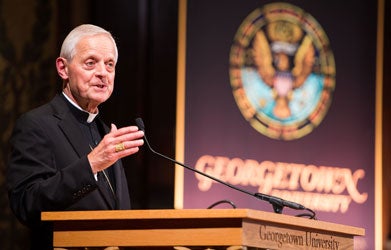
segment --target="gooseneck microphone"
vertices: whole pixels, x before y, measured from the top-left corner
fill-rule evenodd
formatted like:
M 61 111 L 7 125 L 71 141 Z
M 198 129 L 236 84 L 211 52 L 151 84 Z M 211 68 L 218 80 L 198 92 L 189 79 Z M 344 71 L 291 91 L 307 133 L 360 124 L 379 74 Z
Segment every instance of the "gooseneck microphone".
M 293 202 L 282 199 L 278 197 L 264 194 L 260 193 L 253 193 L 235 186 L 216 178 L 198 170 L 188 166 L 171 158 L 156 151 L 151 147 L 149 142 L 146 136 L 144 122 L 140 117 L 135 120 L 137 127 L 144 132 L 144 138 L 147 145 L 151 152 L 174 163 L 179 165 L 189 170 L 208 178 L 213 180 L 230 188 L 246 194 L 259 199 L 265 201 L 269 202 L 272 206 L 275 213 L 279 213 L 281 214 L 284 207 L 288 207 L 292 209 L 299 210 L 307 210 L 312 214 L 301 214 L 296 216 L 303 217 L 307 216 L 312 219 L 316 219 L 315 216 L 316 215 L 314 211 L 298 203 Z

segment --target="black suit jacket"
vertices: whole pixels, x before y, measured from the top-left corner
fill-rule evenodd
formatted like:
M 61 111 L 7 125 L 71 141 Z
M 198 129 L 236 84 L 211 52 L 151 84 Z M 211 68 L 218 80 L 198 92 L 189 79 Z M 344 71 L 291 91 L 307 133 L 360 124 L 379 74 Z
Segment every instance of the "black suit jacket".
M 79 122 L 72 111 L 72 107 L 63 95 L 57 95 L 51 102 L 21 116 L 16 123 L 11 140 L 12 150 L 7 176 L 7 182 L 10 204 L 12 210 L 21 222 L 30 227 L 33 234 L 32 249 L 52 249 L 51 225 L 40 222 L 40 215 L 42 211 L 91 210 L 100 210 L 115 209 L 109 202 L 108 193 L 102 190 L 99 186 L 93 175 L 87 156 L 91 150 L 88 142 L 80 127 Z M 130 209 L 130 200 L 127 182 L 122 164 L 119 160 L 111 167 L 114 178 L 114 187 L 116 195 L 118 209 Z M 103 128 L 106 134 L 110 129 L 98 119 L 97 124 Z

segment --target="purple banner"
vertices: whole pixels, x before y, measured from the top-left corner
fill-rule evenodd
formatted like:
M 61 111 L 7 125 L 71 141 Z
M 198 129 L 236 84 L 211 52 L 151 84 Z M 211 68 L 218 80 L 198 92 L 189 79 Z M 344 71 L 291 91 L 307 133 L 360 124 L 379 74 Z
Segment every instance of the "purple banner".
M 366 236 L 356 238 L 355 249 L 374 249 L 374 157 L 376 66 L 376 34 L 377 28 L 376 1 L 290 1 L 283 3 L 271 3 L 267 1 L 233 0 L 225 1 L 187 0 L 185 127 L 184 161 L 198 170 L 251 193 L 263 193 L 299 203 L 315 211 L 319 220 L 366 228 Z M 274 212 L 271 204 L 185 170 L 183 202 L 183 208 L 205 208 L 220 200 L 230 200 L 240 208 L 248 208 Z M 294 215 L 302 212 L 284 207 L 283 213 Z

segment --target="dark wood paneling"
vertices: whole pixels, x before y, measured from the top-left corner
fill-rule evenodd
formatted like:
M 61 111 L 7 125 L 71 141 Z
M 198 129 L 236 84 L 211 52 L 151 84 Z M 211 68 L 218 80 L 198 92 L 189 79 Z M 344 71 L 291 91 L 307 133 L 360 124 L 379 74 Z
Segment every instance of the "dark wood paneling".
M 117 66 L 115 92 L 109 101 L 102 106 L 102 111 L 107 122 L 113 122 L 120 126 L 134 124 L 135 117 L 142 117 L 145 124 L 150 142 L 156 150 L 171 157 L 174 157 L 175 147 L 175 126 L 177 35 L 177 0 L 160 1 L 156 0 L 120 1 L 109 5 L 103 0 L 93 1 L 91 13 L 91 22 L 110 30 L 116 38 L 119 51 L 119 61 Z M 139 154 L 124 159 L 132 197 L 133 208 L 173 208 L 174 165 L 165 160 L 152 155 L 144 145 Z

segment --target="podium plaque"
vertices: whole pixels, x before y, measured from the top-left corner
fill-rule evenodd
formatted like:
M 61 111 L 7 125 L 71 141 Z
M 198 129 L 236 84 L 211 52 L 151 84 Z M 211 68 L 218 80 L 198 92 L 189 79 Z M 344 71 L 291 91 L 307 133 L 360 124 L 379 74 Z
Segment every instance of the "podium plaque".
M 355 227 L 280 214 L 248 209 L 174 209 L 170 210 L 132 210 L 98 211 L 42 212 L 42 221 L 52 222 L 54 227 L 53 238 L 54 247 L 70 248 L 75 247 L 101 247 L 110 246 L 148 248 L 153 249 L 166 248 L 215 249 L 248 249 L 252 248 L 259 249 L 354 249 L 354 244 L 353 240 L 355 236 L 362 236 L 366 233 L 364 229 Z

